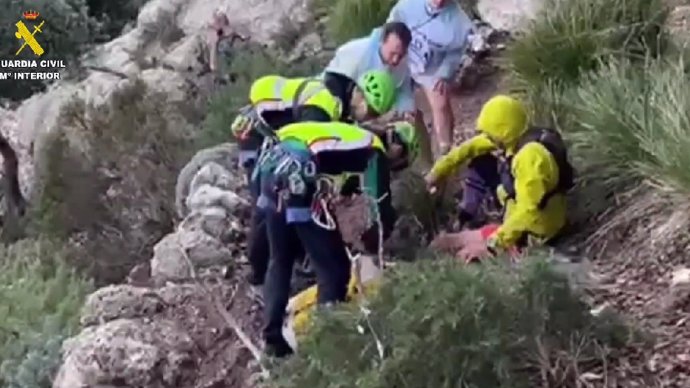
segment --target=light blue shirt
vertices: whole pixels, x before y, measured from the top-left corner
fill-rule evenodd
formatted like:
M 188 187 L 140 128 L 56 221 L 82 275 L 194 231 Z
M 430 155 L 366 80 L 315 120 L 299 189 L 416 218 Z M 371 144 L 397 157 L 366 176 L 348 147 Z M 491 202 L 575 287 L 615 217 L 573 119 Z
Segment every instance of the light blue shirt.
M 437 78 L 450 79 L 461 64 L 469 36 L 473 28 L 472 22 L 456 1 L 451 1 L 445 6 L 438 10 L 431 10 L 426 0 L 399 0 L 390 12 L 388 21 L 399 21 L 405 23 L 412 32 L 412 40 L 408 53 L 408 60 L 412 75 L 429 75 Z
M 387 70 L 394 78 L 397 85 L 397 99 L 392 110 L 401 113 L 415 111 L 414 89 L 407 62 L 404 58 L 396 67 L 392 68 L 383 63 L 379 50 L 382 37 L 382 28 L 375 28 L 369 36 L 352 40 L 344 44 L 337 49 L 333 58 L 324 71 L 342 74 L 356 81 L 366 72 L 372 70 Z

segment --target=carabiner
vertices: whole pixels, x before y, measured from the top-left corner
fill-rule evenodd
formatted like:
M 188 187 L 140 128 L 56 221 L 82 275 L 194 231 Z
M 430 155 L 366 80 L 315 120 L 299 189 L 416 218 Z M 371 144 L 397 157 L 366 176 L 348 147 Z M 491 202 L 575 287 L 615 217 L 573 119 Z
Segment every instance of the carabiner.
M 312 178 L 316 176 L 316 166 L 314 162 L 313 161 L 309 161 L 303 165 L 303 170 L 305 177 L 310 178 Z

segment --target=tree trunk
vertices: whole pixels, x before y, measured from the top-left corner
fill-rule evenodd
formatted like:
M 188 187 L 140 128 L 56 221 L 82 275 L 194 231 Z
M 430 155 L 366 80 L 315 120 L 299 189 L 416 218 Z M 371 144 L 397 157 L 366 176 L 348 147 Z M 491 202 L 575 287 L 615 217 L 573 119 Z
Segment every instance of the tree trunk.
M 26 210 L 26 202 L 21 192 L 18 177 L 18 159 L 15 151 L 4 136 L 0 133 L 0 154 L 3 158 L 3 169 L 4 175 L 2 181 L 2 188 L 5 201 L 5 213 L 2 221 L 3 229 L 3 240 L 8 241 L 14 241 L 20 238 L 23 233 L 20 220 L 24 215 Z

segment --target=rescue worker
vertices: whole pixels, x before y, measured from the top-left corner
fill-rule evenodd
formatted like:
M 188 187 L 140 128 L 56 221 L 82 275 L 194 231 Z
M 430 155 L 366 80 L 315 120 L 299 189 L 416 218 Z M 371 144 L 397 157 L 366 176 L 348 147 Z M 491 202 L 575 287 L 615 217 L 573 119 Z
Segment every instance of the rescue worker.
M 488 229 L 478 232 L 485 237 L 474 239 L 461 253 L 467 259 L 478 258 L 502 250 L 524 247 L 531 236 L 539 242 L 546 242 L 556 236 L 566 224 L 566 192 L 573 187 L 574 171 L 568 160 L 566 146 L 557 131 L 543 128 L 528 128 L 528 118 L 525 108 L 521 102 L 509 96 L 499 95 L 492 98 L 483 107 L 476 122 L 478 134 L 453 149 L 444 157 L 439 160 L 425 178 L 429 189 L 433 191 L 441 181 L 449 177 L 458 166 L 467 165 L 462 202 L 460 206 L 460 222 L 466 224 L 479 216 L 482 202 L 495 193 L 499 202 L 505 208 L 502 223 L 487 236 Z
M 249 183 L 261 145 L 266 137 L 271 138 L 274 131 L 291 123 L 305 121 L 365 121 L 385 113 L 393 107 L 396 97 L 395 92 L 396 88 L 393 78 L 387 71 L 375 70 L 362 74 L 357 83 L 339 74 L 326 73 L 323 81 L 305 78 L 290 79 L 274 75 L 264 76 L 254 82 L 250 91 L 250 105 L 242 109 L 232 126 L 232 130 L 239 143 L 240 151 L 240 163 L 245 169 Z M 261 293 L 259 289 L 264 282 L 265 274 L 269 259 L 268 244 L 262 212 L 253 207 L 250 225 L 250 236 L 248 250 L 248 259 L 252 269 L 249 280 L 256 297 L 261 299 Z M 257 186 L 249 184 L 254 203 L 259 194 Z
M 345 300 L 351 266 L 346 247 L 332 213 L 330 201 L 339 195 L 345 181 L 354 176 L 358 177 L 360 191 L 377 200 L 372 202 L 370 220 L 377 220 L 376 213 L 380 216 L 383 237 L 388 237 L 396 218 L 391 202 L 390 185 L 390 173 L 408 166 L 419 153 L 419 145 L 414 127 L 406 122 L 401 122 L 377 135 L 372 131 L 346 123 L 327 123 L 306 122 L 287 125 L 275 133 L 279 142 L 261 156 L 257 166 L 261 189 L 257 206 L 265 211 L 271 257 L 264 288 L 265 310 L 264 338 L 267 353 L 279 357 L 291 354 L 292 350 L 282 334 L 284 316 L 288 302 L 293 265 L 300 252 L 300 244 L 309 255 L 311 264 L 316 274 L 318 291 L 317 302 L 321 305 Z M 366 251 L 377 252 L 379 243 L 378 223 L 374 223 L 361 237 Z

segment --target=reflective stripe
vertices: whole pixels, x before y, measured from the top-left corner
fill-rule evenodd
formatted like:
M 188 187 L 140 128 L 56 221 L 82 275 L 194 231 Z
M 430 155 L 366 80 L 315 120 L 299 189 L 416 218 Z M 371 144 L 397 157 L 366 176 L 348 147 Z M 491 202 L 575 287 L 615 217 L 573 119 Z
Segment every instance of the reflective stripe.
M 306 207 L 287 207 L 286 210 L 286 223 L 297 223 L 308 222 L 312 220 L 312 213 L 310 208 Z
M 254 150 L 242 150 L 244 151 L 240 151 L 239 158 L 239 162 L 240 166 L 244 166 L 243 165 L 250 160 L 255 159 L 257 158 L 258 152 Z
M 286 98 L 284 95 L 288 80 L 281 77 L 274 82 L 273 89 L 273 99 L 260 101 L 255 104 L 255 108 L 257 112 L 286 110 L 292 108 L 294 98 Z M 323 84 L 317 80 L 306 81 L 310 83 L 297 99 L 297 105 L 303 105 L 319 93 L 328 89 Z M 341 109 L 339 100 L 337 104 L 337 110 Z
M 256 205 L 258 208 L 272 210 L 276 210 L 277 208 L 277 201 L 270 198 L 266 195 L 262 193 L 258 197 Z
M 313 155 L 323 151 L 345 151 L 372 147 L 374 141 L 374 137 L 373 133 L 367 131 L 362 137 L 361 139 L 352 141 L 343 141 L 339 138 L 322 139 L 318 139 L 308 146 Z
M 283 91 L 287 81 L 286 79 L 281 77 L 282 78 L 277 79 L 273 86 L 273 95 L 274 97 L 282 100 L 283 98 Z
M 310 99 L 315 96 L 322 91 L 327 90 L 324 84 L 317 81 L 307 81 L 311 83 L 309 83 L 299 97 L 297 101 L 299 105 L 303 105 Z M 316 87 L 314 87 L 314 83 L 318 83 Z

